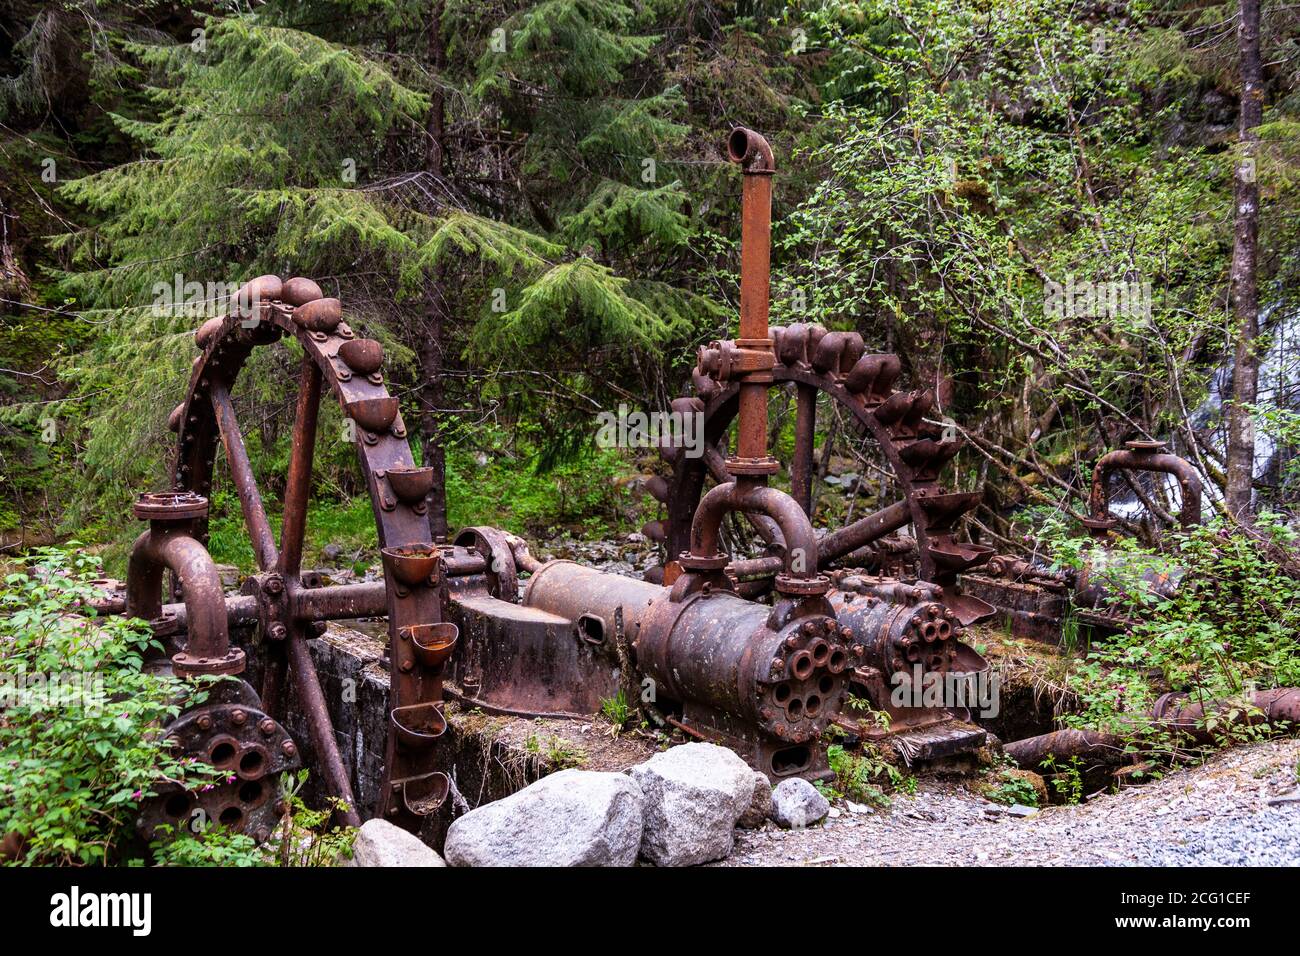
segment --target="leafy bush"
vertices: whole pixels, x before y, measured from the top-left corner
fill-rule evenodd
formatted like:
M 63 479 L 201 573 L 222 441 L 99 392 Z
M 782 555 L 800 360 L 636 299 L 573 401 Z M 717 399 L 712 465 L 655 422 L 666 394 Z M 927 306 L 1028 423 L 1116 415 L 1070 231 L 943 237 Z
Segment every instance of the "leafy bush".
M 288 808 L 271 840 L 260 848 L 251 837 L 214 825 L 195 831 L 160 826 L 148 848 L 135 837 L 135 819 L 141 802 L 166 780 L 198 788 L 217 780 L 218 772 L 207 765 L 172 754 L 158 729 L 188 705 L 204 702 L 206 689 L 142 669 L 153 636 L 142 622 L 118 617 L 96 618 L 87 603 L 100 594 L 93 583 L 100 569 L 99 559 L 83 553 L 43 548 L 26 561 L 27 569 L 7 575 L 0 590 L 0 752 L 0 833 L 15 850 L 14 864 L 45 865 L 313 866 L 330 865 L 350 848 L 355 831 L 328 827 L 330 811 L 309 809 L 299 796 L 308 771 L 282 775 L 281 789 Z
M 987 795 L 991 801 L 1011 806 L 1018 805 L 1036 808 L 1039 804 L 1039 795 L 1030 779 L 1020 771 L 1005 768 L 998 775 L 996 784 L 988 790 Z
M 864 744 L 860 753 L 852 753 L 839 743 L 831 743 L 827 749 L 828 764 L 835 777 L 833 784 L 828 786 L 819 783 L 818 788 L 829 798 L 843 797 L 881 808 L 887 807 L 891 802 L 882 786 L 896 787 L 905 784 L 903 775 L 891 764 L 884 759 L 872 744 Z
M 1262 543 L 1255 535 L 1218 522 L 1167 536 L 1164 554 L 1144 548 L 1130 540 L 1119 541 L 1108 552 L 1083 539 L 1064 538 L 1051 542 L 1059 563 L 1076 568 L 1091 565 L 1092 579 L 1107 586 L 1112 606 L 1132 622 L 1127 630 L 1093 644 L 1084 663 L 1070 677 L 1083 707 L 1067 719 L 1067 724 L 1111 730 L 1158 747 L 1169 743 L 1148 715 L 1158 695 L 1170 691 L 1185 692 L 1194 700 L 1225 700 L 1227 709 L 1206 718 L 1209 729 L 1238 715 L 1254 690 L 1300 684 L 1300 646 L 1294 637 L 1300 628 L 1300 581 L 1292 569 L 1296 561 L 1292 533 L 1262 515 L 1257 530 L 1267 537 Z M 1150 585 L 1153 573 L 1172 574 L 1178 587 L 1164 595 Z
M 142 667 L 152 634 L 139 622 L 113 617 L 95 621 L 87 603 L 94 598 L 98 560 L 85 554 L 41 548 L 27 563 L 26 569 L 7 575 L 0 593 L 0 691 L 0 832 L 21 841 L 19 861 L 31 864 L 102 864 L 122 861 L 132 837 L 138 805 L 165 779 L 200 785 L 216 771 L 176 757 L 163 745 L 157 730 L 188 698 L 201 701 L 204 690 L 193 691 L 173 677 L 146 672 Z

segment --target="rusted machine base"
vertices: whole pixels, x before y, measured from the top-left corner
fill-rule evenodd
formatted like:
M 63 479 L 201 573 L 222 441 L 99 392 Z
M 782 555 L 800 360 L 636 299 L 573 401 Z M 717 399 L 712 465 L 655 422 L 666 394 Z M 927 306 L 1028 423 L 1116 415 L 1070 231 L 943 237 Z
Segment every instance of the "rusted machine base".
M 1014 636 L 1056 644 L 1062 640 L 1062 624 L 1069 606 L 1069 597 L 1064 588 L 1050 588 L 1039 584 L 1016 581 L 975 574 L 964 574 L 961 579 L 965 593 L 983 600 L 997 608 L 997 615 L 989 624 L 1001 624 Z
M 789 777 L 801 777 L 813 782 L 833 779 L 834 775 L 828 764 L 825 744 L 815 740 L 800 744 L 765 737 L 752 732 L 741 722 L 728 719 L 726 715 L 692 703 L 687 705 L 680 720 L 674 724 L 691 736 L 724 746 L 734 751 L 755 769 L 765 774 L 774 782 Z
M 989 737 L 987 731 L 961 720 L 951 718 L 946 721 L 927 727 L 892 734 L 888 741 L 910 767 L 921 762 L 929 764 L 975 752 L 987 744 Z
M 568 619 L 528 606 L 507 602 L 479 592 L 452 594 L 447 614 L 460 628 L 462 651 L 453 659 L 451 679 L 467 703 L 493 712 L 523 716 L 548 715 L 592 715 L 600 712 L 602 701 L 614 697 L 619 689 L 616 673 L 596 653 L 597 645 Z

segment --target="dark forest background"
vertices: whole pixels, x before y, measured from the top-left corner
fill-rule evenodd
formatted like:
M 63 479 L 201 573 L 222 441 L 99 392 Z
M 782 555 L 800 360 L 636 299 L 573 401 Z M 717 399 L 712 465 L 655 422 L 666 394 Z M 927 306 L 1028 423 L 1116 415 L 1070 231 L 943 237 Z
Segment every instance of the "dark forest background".
M 1280 2 L 945 0 L 779 3 L 686 0 L 119 2 L 1 2 L 0 11 L 0 534 L 10 552 L 70 537 L 120 548 L 132 495 L 164 485 L 168 413 L 181 397 L 199 323 L 224 311 L 223 290 L 262 273 L 311 276 L 343 300 L 350 323 L 381 340 L 422 460 L 446 466 L 448 524 L 490 522 L 533 534 L 603 535 L 631 530 L 656 513 L 635 479 L 659 467 L 653 455 L 596 448 L 597 413 L 623 404 L 649 412 L 687 391 L 696 346 L 735 331 L 740 181 L 722 146 L 737 123 L 765 132 L 775 148 L 773 322 L 810 321 L 861 332 L 870 348 L 902 354 L 905 382 L 939 384 L 940 410 L 968 437 L 951 485 L 987 490 L 970 529 L 1010 548 L 1023 541 L 1020 523 L 1078 514 L 1095 457 L 1128 438 L 1161 437 L 1198 466 L 1221 509 L 1292 514 L 1299 496 L 1300 379 L 1295 349 L 1300 232 L 1300 7 Z M 286 464 L 297 359 L 284 348 L 261 350 L 236 399 L 262 488 L 278 496 Z M 374 539 L 350 447 L 322 443 L 312 518 L 316 544 Z M 1147 289 L 1149 309 L 1053 312 L 1052 285 L 1092 283 Z M 219 560 L 249 563 L 236 506 L 218 494 L 212 540 Z

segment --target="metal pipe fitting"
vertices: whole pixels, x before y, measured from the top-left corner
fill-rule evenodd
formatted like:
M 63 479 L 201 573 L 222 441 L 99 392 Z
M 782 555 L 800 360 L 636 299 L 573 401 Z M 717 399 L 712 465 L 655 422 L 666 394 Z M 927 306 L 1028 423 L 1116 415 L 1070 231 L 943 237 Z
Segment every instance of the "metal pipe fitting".
M 1182 503 L 1179 518 L 1181 526 L 1185 529 L 1198 525 L 1201 520 L 1202 484 L 1191 463 L 1179 456 L 1160 452 L 1165 444 L 1157 442 L 1129 442 L 1127 448 L 1110 452 L 1100 459 L 1094 469 L 1089 505 L 1091 525 L 1094 529 L 1103 532 L 1113 525 L 1108 506 L 1107 480 L 1111 472 L 1119 469 L 1169 474 L 1177 478 L 1182 492 Z
M 782 568 L 786 578 L 806 582 L 818 582 L 818 542 L 809 517 L 792 497 L 768 486 L 747 481 L 725 483 L 714 487 L 701 499 L 693 520 L 691 530 L 691 551 L 688 559 L 714 559 L 721 554 L 720 541 L 721 524 L 727 513 L 737 511 L 762 513 L 773 519 L 781 530 L 785 543 L 785 551 Z
M 162 617 L 161 593 L 164 570 L 171 570 L 178 580 L 186 612 L 185 616 L 188 640 L 185 650 L 172 656 L 173 671 L 179 676 L 206 674 L 239 674 L 245 669 L 244 651 L 230 646 L 227 608 L 219 573 L 207 550 L 185 530 L 167 527 L 164 523 L 155 521 L 149 530 L 139 536 L 133 547 L 129 562 L 126 615 L 152 621 Z

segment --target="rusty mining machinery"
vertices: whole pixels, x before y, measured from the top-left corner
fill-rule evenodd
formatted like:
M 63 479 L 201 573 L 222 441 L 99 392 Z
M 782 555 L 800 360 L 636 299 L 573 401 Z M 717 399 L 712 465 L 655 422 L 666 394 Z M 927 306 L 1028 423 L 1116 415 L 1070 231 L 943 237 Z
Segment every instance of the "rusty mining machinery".
M 181 713 L 163 731 L 182 753 L 229 772 L 226 783 L 197 793 L 171 784 L 145 803 L 138 825 L 147 834 L 201 810 L 214 820 L 264 839 L 280 813 L 277 776 L 303 758 L 283 724 L 288 690 L 308 730 L 316 774 L 348 825 L 374 813 L 414 831 L 444 804 L 451 784 L 437 763 L 448 699 L 499 715 L 588 717 L 622 689 L 688 736 L 725 743 L 770 777 L 827 773 L 823 735 L 832 724 L 866 735 L 885 732 L 862 721 L 849 703 L 861 696 L 893 718 L 889 730 L 907 759 L 941 757 L 982 746 L 986 736 L 963 710 L 891 705 L 889 687 L 925 674 L 973 674 L 989 666 L 961 640 L 964 628 L 993 609 L 959 589 L 956 575 L 989 559 L 992 549 L 957 541 L 956 520 L 979 496 L 941 490 L 937 473 L 959 448 L 929 419 L 932 391 L 897 391 L 898 357 L 866 354 L 860 336 L 803 325 L 767 328 L 772 152 L 761 135 L 739 128 L 728 139 L 729 158 L 743 170 L 742 263 L 739 337 L 701 350 L 695 396 L 677 401 L 703 417 L 708 441 L 698 460 L 667 446 L 673 477 L 651 487 L 669 511 L 662 535 L 672 559 L 652 581 L 624 577 L 560 560 L 538 561 L 520 538 L 490 527 L 463 528 L 450 542 L 434 540 L 427 512 L 433 469 L 415 466 L 397 400 L 385 388 L 382 347 L 344 322 L 342 305 L 309 279 L 261 276 L 238 291 L 227 315 L 203 323 L 186 396 L 169 417 L 177 442 L 170 491 L 140 496 L 134 515 L 148 522 L 131 555 L 125 593 L 110 596 L 103 608 L 149 621 L 162 648 L 152 665 L 184 677 L 225 675 L 203 703 Z M 318 417 L 327 389 L 355 428 L 355 446 L 373 505 L 384 580 L 324 587 L 302 564 Z M 386 616 L 389 695 L 383 781 L 364 806 L 356 799 L 308 643 L 333 620 Z M 820 538 L 807 514 L 816 393 L 830 394 L 879 445 L 904 493 L 903 500 Z M 273 535 L 230 397 L 252 349 L 295 338 L 303 351 L 279 539 Z M 205 544 L 218 445 L 237 496 L 258 569 L 234 596 L 226 594 Z M 780 466 L 767 450 L 768 391 L 789 383 L 797 388 L 799 421 L 791 496 L 768 484 Z M 723 550 L 722 521 L 733 512 L 752 522 L 769 546 L 761 558 L 735 559 Z M 878 573 L 886 536 L 911 524 L 918 572 L 904 580 Z M 256 627 L 262 662 L 260 688 L 247 681 L 246 656 L 230 633 Z M 735 453 L 723 453 L 731 420 L 737 419 Z
M 1109 505 L 1111 479 L 1119 473 L 1167 474 L 1178 486 L 1180 504 L 1177 522 L 1184 531 L 1201 523 L 1203 486 L 1194 466 L 1187 460 L 1168 452 L 1165 442 L 1144 439 L 1126 442 L 1125 447 L 1105 453 L 1094 466 L 1084 527 L 1098 545 L 1080 570 L 1059 570 L 1011 556 L 997 554 L 976 572 L 963 576 L 963 586 L 970 596 L 977 596 L 995 606 L 1008 628 L 1016 635 L 1047 641 L 1059 640 L 1063 618 L 1071 612 L 1077 622 L 1100 636 L 1123 629 L 1133 624 L 1113 602 L 1105 579 L 1108 573 L 1130 562 L 1130 558 L 1112 548 L 1120 523 L 1111 513 Z M 1182 581 L 1183 569 L 1172 559 L 1162 569 L 1145 562 L 1138 575 L 1154 593 L 1169 597 Z

